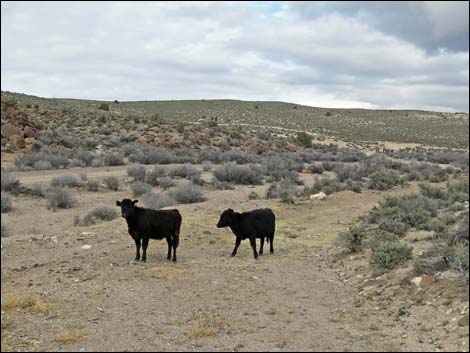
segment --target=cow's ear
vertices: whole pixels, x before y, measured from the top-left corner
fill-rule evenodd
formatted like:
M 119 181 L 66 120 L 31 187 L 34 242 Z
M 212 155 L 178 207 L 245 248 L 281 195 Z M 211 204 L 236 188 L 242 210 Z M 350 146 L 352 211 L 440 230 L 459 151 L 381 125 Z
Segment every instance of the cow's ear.
M 120 201 L 116 201 L 116 205 L 119 206 L 121 206 L 121 202 Z
M 133 206 L 134 205 L 139 202 L 137 201 L 139 200 L 133 200 L 132 204 L 133 202 Z

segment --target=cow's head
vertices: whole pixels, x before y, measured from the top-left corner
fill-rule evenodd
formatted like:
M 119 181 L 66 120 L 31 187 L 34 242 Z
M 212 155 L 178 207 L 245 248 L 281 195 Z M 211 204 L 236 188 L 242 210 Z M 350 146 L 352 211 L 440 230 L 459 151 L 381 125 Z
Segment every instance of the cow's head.
M 236 215 L 233 209 L 226 209 L 221 215 L 218 223 L 217 226 L 219 228 L 230 226 L 235 224 L 236 219 Z
M 127 218 L 132 217 L 135 213 L 135 209 L 138 207 L 134 205 L 139 201 L 137 200 L 124 199 L 121 201 L 117 201 L 116 204 L 117 206 L 121 207 L 121 214 L 123 218 Z

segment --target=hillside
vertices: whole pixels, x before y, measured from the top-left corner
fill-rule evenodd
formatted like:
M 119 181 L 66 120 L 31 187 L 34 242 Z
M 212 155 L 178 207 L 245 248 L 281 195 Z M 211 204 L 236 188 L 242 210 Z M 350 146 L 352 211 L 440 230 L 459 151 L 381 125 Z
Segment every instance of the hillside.
M 230 100 L 193 100 L 171 101 L 107 102 L 100 101 L 69 99 L 43 98 L 16 93 L 2 92 L 2 96 L 17 101 L 18 107 L 30 107 L 37 106 L 41 109 L 60 112 L 64 116 L 71 116 L 75 118 L 102 116 L 128 118 L 143 118 L 149 122 L 200 123 L 215 121 L 220 125 L 247 126 L 258 128 L 269 128 L 282 129 L 289 132 L 304 131 L 313 134 L 319 139 L 332 138 L 363 145 L 380 142 L 407 143 L 436 147 L 468 149 L 469 141 L 469 115 L 462 113 L 447 113 L 410 110 L 326 109 L 279 102 L 257 102 Z M 109 111 L 99 110 L 101 104 L 108 104 Z

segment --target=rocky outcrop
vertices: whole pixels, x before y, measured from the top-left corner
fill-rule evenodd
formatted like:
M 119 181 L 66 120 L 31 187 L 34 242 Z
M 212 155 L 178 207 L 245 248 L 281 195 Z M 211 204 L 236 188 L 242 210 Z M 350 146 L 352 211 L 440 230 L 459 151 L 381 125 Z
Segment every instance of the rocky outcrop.
M 18 149 L 23 149 L 27 145 L 31 146 L 37 136 L 39 131 L 45 129 L 44 125 L 39 122 L 32 116 L 33 112 L 29 110 L 17 108 L 16 103 L 4 97 L 1 97 L 2 124 L 1 129 L 1 136 L 9 141 L 11 145 Z

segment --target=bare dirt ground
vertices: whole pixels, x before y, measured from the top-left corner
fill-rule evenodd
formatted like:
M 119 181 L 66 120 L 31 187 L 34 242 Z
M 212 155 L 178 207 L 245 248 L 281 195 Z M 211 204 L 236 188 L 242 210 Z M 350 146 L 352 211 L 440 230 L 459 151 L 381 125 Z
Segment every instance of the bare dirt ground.
M 177 264 L 166 262 L 166 242 L 151 240 L 147 263 L 134 263 L 134 245 L 123 218 L 88 226 L 71 226 L 74 214 L 83 215 L 98 206 L 114 206 L 116 200 L 132 196 L 127 187 L 117 192 L 90 192 L 80 189 L 74 190 L 75 204 L 74 208 L 53 212 L 47 209 L 45 201 L 23 196 L 13 198 L 13 212 L 2 216 L 11 236 L 2 239 L 1 264 L 2 301 L 16 293 L 34 293 L 48 306 L 48 312 L 43 315 L 2 310 L 2 350 L 43 351 L 282 351 L 427 351 L 431 350 L 468 351 L 468 327 L 459 327 L 460 312 L 468 303 L 468 283 L 454 281 L 447 286 L 445 277 L 427 290 L 418 293 L 404 280 L 409 273 L 404 269 L 393 275 L 371 272 L 365 254 L 351 257 L 339 254 L 333 244 L 336 235 L 383 198 L 383 194 L 369 191 L 359 194 L 348 192 L 333 194 L 323 201 L 298 200 L 295 205 L 283 204 L 275 200 L 248 200 L 251 190 L 264 196 L 265 186 L 238 187 L 233 191 L 210 190 L 205 188 L 208 198 L 205 203 L 176 206 L 184 216 Z M 243 242 L 236 257 L 229 258 L 235 239 L 228 230 L 214 227 L 222 210 L 230 207 L 240 211 L 271 206 L 277 217 L 274 255 L 265 254 L 258 261 L 254 260 L 248 242 Z M 47 183 L 56 171 L 16 173 L 23 184 Z M 125 175 L 125 167 L 85 169 L 89 178 L 107 175 Z M 77 333 L 80 338 L 67 343 L 58 338 L 67 333 Z M 396 189 L 393 194 L 416 191 L 416 184 L 404 189 Z M 398 317 L 398 309 L 404 305 L 411 315 Z M 453 298 L 444 311 L 443 304 L 435 298 Z M 31 240 L 31 233 L 44 233 L 44 240 Z M 80 235 L 91 231 L 94 235 Z M 82 245 L 91 245 L 84 251 Z M 81 172 L 71 169 L 64 172 Z

